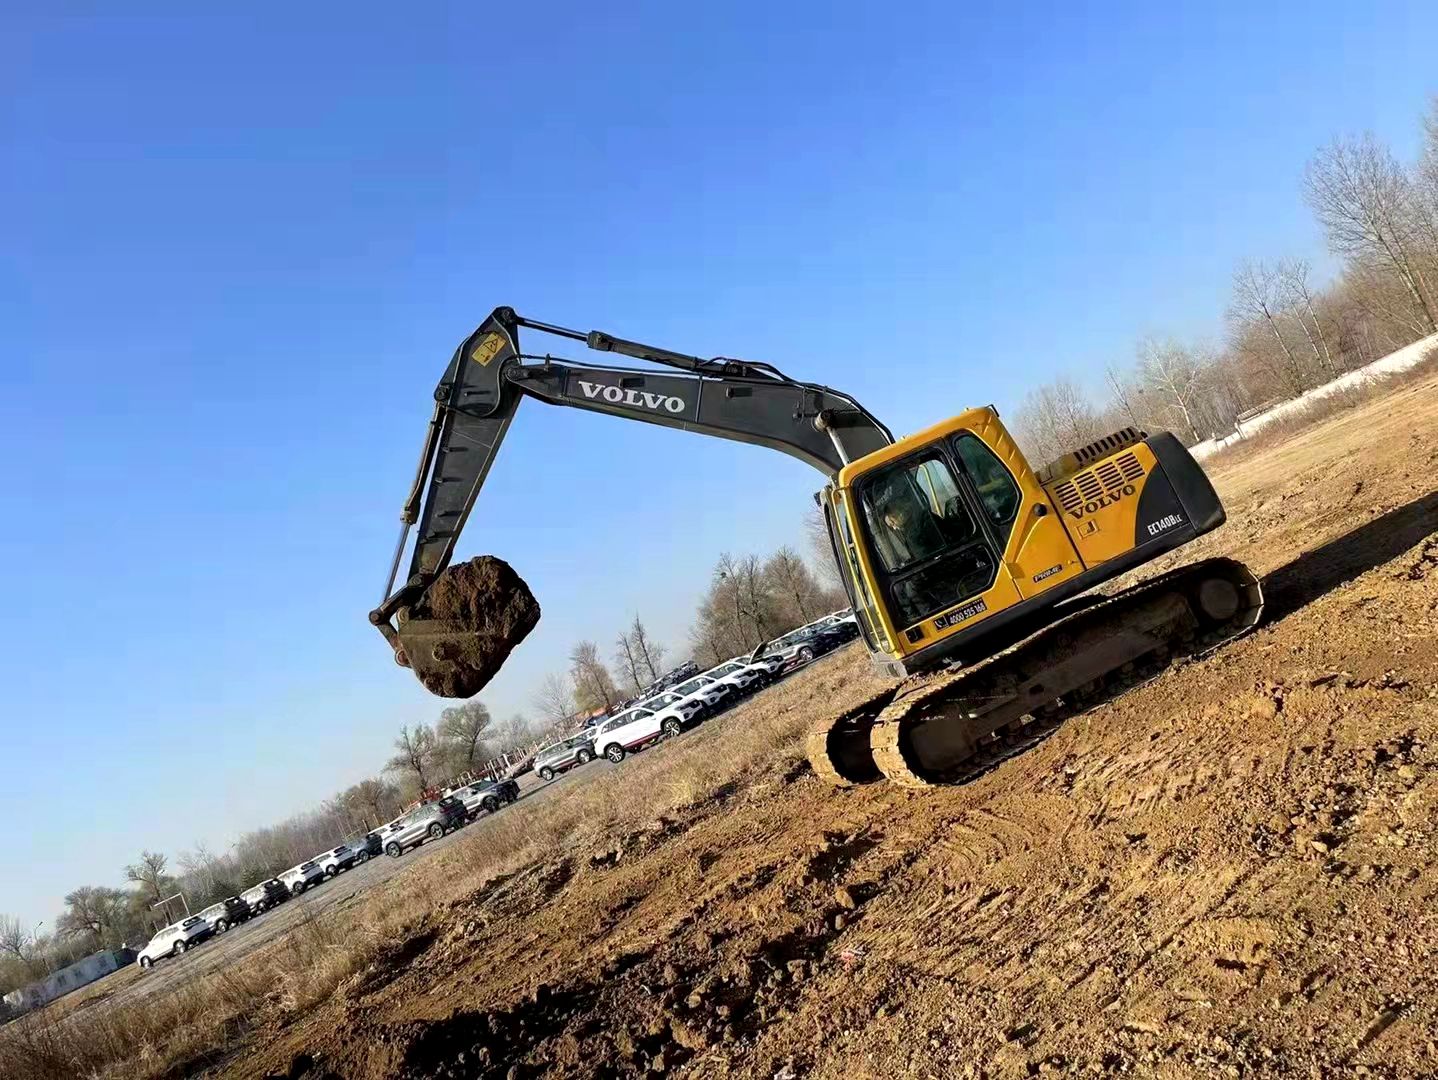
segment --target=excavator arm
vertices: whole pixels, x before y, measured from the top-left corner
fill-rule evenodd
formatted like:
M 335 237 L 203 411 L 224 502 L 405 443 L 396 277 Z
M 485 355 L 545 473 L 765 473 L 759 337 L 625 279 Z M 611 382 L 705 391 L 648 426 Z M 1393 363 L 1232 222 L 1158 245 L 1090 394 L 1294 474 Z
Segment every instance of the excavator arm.
M 723 358 L 704 359 L 614 337 L 598 331 L 584 333 L 523 318 L 502 306 L 457 348 L 434 394 L 435 402 L 413 484 L 401 514 L 402 527 L 381 604 L 369 616 L 394 648 L 401 649 L 393 619 L 420 601 L 447 565 L 522 398 L 531 397 L 546 402 L 773 448 L 808 463 L 831 479 L 845 463 L 893 443 L 890 431 L 850 397 L 824 386 L 790 379 L 771 365 Z M 520 328 L 583 343 L 590 349 L 659 364 L 679 372 L 584 365 L 521 351 Z M 395 588 L 412 529 L 418 526 L 405 579 Z

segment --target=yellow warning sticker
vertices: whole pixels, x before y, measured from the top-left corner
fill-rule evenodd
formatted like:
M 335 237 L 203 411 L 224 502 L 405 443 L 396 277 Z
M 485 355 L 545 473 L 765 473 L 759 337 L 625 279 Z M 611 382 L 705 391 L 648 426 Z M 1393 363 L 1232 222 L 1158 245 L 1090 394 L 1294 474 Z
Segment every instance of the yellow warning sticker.
M 483 366 L 488 365 L 504 346 L 506 342 L 502 334 L 492 332 L 485 335 L 471 352 L 471 359 Z

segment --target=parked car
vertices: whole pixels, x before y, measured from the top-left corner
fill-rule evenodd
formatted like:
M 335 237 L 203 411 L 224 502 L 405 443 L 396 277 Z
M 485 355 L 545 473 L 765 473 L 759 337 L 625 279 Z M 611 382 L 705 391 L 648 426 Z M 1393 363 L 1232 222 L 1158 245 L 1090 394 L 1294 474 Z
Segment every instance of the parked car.
M 248 904 L 253 915 L 263 913 L 289 898 L 291 894 L 287 886 L 277 878 L 271 878 L 254 886 L 241 894 L 241 898 Z
M 732 685 L 723 683 L 707 675 L 698 675 L 665 692 L 656 700 L 662 707 L 667 707 L 687 698 L 694 697 L 704 704 L 703 716 L 707 717 L 716 713 L 729 702 L 739 696 L 737 688 Z
M 323 874 L 327 878 L 332 878 L 340 873 L 353 867 L 358 860 L 358 853 L 347 844 L 340 844 L 329 852 L 317 857 L 316 861 L 320 864 Z
M 494 781 L 501 794 L 503 800 L 510 803 L 517 801 L 520 796 L 520 787 L 517 779 L 512 777 L 504 777 Z
M 544 781 L 551 781 L 554 776 L 571 768 L 585 764 L 592 760 L 595 755 L 594 749 L 589 740 L 581 734 L 543 748 L 536 755 L 534 761 L 534 770 Z
M 783 660 L 776 656 L 768 654 L 746 656 L 738 659 L 751 665 L 762 666 L 768 673 L 771 684 L 782 672 L 785 665 Z M 760 646 L 761 650 L 767 646 Z
M 636 707 L 608 719 L 600 728 L 596 735 L 595 748 L 598 753 L 615 763 L 622 761 L 628 752 L 638 749 L 666 734 L 677 735 L 683 726 L 679 718 L 671 713 L 657 713 L 645 707 Z
M 321 883 L 325 880 L 325 872 L 317 860 L 309 860 L 284 872 L 280 877 L 281 881 L 289 888 L 291 895 L 298 896 L 307 889 Z
M 157 960 L 169 956 L 178 956 L 213 936 L 215 931 L 208 921 L 198 915 L 194 915 L 160 930 L 136 955 L 141 969 L 149 969 Z
M 768 657 L 780 660 L 785 670 L 805 664 L 819 656 L 831 651 L 853 637 L 846 639 L 841 632 L 812 626 L 804 626 L 764 645 L 755 654 L 755 658 Z
M 230 897 L 201 911 L 199 915 L 210 923 L 215 933 L 220 934 L 224 933 L 233 926 L 248 920 L 253 913 L 247 901 L 241 897 Z
M 733 659 L 704 673 L 705 676 L 713 679 L 720 683 L 733 686 L 738 695 L 747 695 L 765 687 L 772 681 L 773 675 L 770 664 L 750 663 L 747 657 Z
M 500 781 L 482 780 L 458 789 L 453 793 L 464 805 L 471 820 L 477 817 L 481 811 L 495 813 L 505 805 L 514 801 L 518 796 L 518 784 L 511 780 Z
M 480 782 L 455 788 L 452 794 L 463 803 L 470 820 L 477 818 L 481 812 L 493 813 L 498 811 L 502 805 L 498 795 Z
M 666 673 L 641 691 L 639 698 L 643 699 L 652 696 L 670 688 L 698 673 L 699 669 L 696 662 L 690 660 Z
M 348 845 L 356 852 L 356 862 L 365 862 L 370 858 L 382 853 L 383 849 L 379 832 L 374 830 L 357 839 L 349 841 Z
M 644 703 L 643 707 L 655 713 L 661 726 L 671 717 L 678 720 L 681 730 L 698 723 L 708 714 L 708 705 L 703 699 L 696 695 L 681 697 L 671 692 L 667 692 Z
M 838 634 L 843 641 L 855 640 L 860 634 L 857 617 L 851 609 L 828 615 L 812 624 L 817 629 L 833 632 Z
M 398 858 L 409 848 L 418 846 L 428 839 L 438 839 L 446 833 L 463 825 L 468 819 L 463 803 L 452 797 L 446 797 L 436 802 L 426 804 L 411 811 L 388 825 L 381 835 L 384 852 L 392 858 Z

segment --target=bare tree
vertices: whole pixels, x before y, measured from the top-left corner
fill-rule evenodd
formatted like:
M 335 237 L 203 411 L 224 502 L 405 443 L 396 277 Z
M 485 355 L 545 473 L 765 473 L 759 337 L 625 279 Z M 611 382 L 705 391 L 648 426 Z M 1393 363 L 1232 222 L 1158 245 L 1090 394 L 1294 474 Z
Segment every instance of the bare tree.
M 126 896 L 120 890 L 107 887 L 82 886 L 68 893 L 64 898 L 65 908 L 56 923 L 57 936 L 71 940 L 91 938 L 104 945 L 116 945 L 122 943 L 125 918 Z
M 625 631 L 619 635 L 616 643 L 615 662 L 627 690 L 631 693 L 636 693 L 647 683 L 642 668 L 643 662 L 638 653 L 629 632 Z
M 35 949 L 36 939 L 32 930 L 15 917 L 8 915 L 0 915 L 0 955 L 10 955 L 28 968 L 32 965 Z
M 1284 290 L 1278 273 L 1261 262 L 1255 263 L 1245 261 L 1234 274 L 1233 297 L 1229 311 L 1230 320 L 1239 325 L 1255 322 L 1269 334 L 1278 345 L 1286 362 L 1283 366 L 1296 393 L 1305 389 L 1307 384 L 1301 364 L 1282 334 L 1279 323 L 1282 307 Z
M 711 591 L 719 603 L 726 599 L 733 607 L 735 622 L 738 627 L 749 629 L 744 636 L 746 648 L 770 639 L 779 618 L 774 608 L 774 600 L 763 572 L 763 567 L 758 557 L 751 554 L 738 559 L 727 553 L 722 553 L 716 566 L 714 582 Z
M 1155 403 L 1157 412 L 1169 423 L 1175 424 L 1188 445 L 1198 442 L 1205 377 L 1204 365 L 1196 355 L 1172 340 L 1160 341 L 1150 338 L 1140 342 L 1138 372 L 1146 396 Z
M 1407 176 L 1389 150 L 1368 133 L 1357 139 L 1336 140 L 1311 160 L 1305 174 L 1305 196 L 1325 231 L 1331 251 L 1355 259 L 1371 259 L 1394 274 L 1404 287 L 1420 315 L 1425 334 L 1438 330 L 1438 300 L 1430 290 L 1415 236 L 1419 210 L 1418 199 Z
M 576 709 L 573 685 L 566 673 L 549 673 L 541 682 L 533 698 L 534 706 L 548 725 L 562 725 L 572 717 Z
M 779 606 L 787 609 L 788 621 L 793 621 L 796 625 L 807 623 L 824 612 L 827 598 L 807 565 L 789 546 L 782 546 L 763 565 L 762 573 Z
M 1314 296 L 1309 286 L 1310 267 L 1306 260 L 1292 259 L 1278 262 L 1277 272 L 1281 287 L 1286 292 L 1289 305 L 1298 310 L 1295 317 L 1309 344 L 1315 359 L 1324 369 L 1330 378 L 1336 376 L 1338 372 L 1325 334 L 1322 322 L 1315 307 Z M 1312 324 L 1312 330 L 1304 319 L 1305 313 Z
M 631 692 L 637 692 L 658 679 L 661 673 L 665 649 L 651 639 L 639 616 L 636 614 L 633 624 L 617 639 L 615 661 Z
M 216 856 L 201 842 L 197 842 L 193 851 L 183 852 L 176 859 L 183 873 L 196 885 L 203 896 L 208 897 L 214 892 L 214 886 L 221 873 Z
M 535 733 L 530 723 L 524 715 L 515 712 L 507 721 L 497 724 L 493 734 L 492 742 L 497 753 L 509 753 L 520 749 L 532 741 Z
M 840 569 L 835 560 L 835 556 L 823 510 L 816 505 L 806 512 L 803 519 L 804 534 L 809 551 L 815 562 L 816 573 L 825 588 L 837 592 L 843 592 L 843 582 Z
M 345 801 L 356 808 L 371 827 L 393 816 L 392 811 L 397 810 L 400 800 L 398 791 L 390 784 L 380 779 L 370 778 L 361 781 L 349 788 L 345 794 Z
M 401 732 L 393 744 L 397 752 L 386 762 L 385 770 L 412 777 L 421 792 L 430 789 L 437 741 L 433 729 L 420 723 L 412 730 L 407 726 L 402 727 Z
M 1424 263 L 1428 274 L 1438 274 L 1438 94 L 1434 94 L 1423 122 L 1425 139 L 1415 178 L 1415 186 Z
M 739 649 L 729 649 L 725 647 L 724 638 L 715 623 L 705 618 L 703 612 L 690 633 L 695 658 L 704 666 L 709 667 L 718 665 Z
M 143 850 L 140 861 L 125 868 L 126 879 L 139 884 L 147 891 L 154 902 L 158 902 L 164 898 L 165 871 L 168 861 L 165 855 Z
M 1016 413 L 1015 428 L 1017 434 L 1034 460 L 1053 460 L 1092 441 L 1103 434 L 1101 418 L 1085 392 L 1069 378 L 1062 377 L 1030 391 Z
M 599 657 L 597 645 L 593 641 L 584 640 L 577 643 L 570 652 L 570 674 L 575 688 L 574 701 L 583 712 L 611 708 L 619 701 L 619 694 L 608 668 Z
M 486 731 L 491 723 L 490 711 L 477 699 L 470 699 L 462 704 L 444 709 L 439 720 L 437 734 L 443 756 L 450 767 L 457 774 L 473 771 L 484 759 L 483 747 Z
M 1105 366 L 1105 382 L 1110 392 L 1113 405 L 1130 426 L 1140 429 L 1146 427 L 1140 409 L 1138 393 L 1131 376 L 1116 364 L 1111 362 Z
M 649 683 L 656 681 L 663 672 L 663 666 L 666 649 L 650 637 L 637 613 L 630 629 L 629 634 L 632 645 L 643 665 L 643 671 L 647 674 Z

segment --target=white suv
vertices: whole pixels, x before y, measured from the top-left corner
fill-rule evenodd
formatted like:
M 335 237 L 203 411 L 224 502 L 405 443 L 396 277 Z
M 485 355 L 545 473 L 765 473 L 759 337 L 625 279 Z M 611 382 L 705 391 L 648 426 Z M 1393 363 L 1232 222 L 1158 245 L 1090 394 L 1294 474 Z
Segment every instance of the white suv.
M 639 748 L 665 735 L 677 735 L 683 728 L 683 720 L 671 710 L 656 712 L 642 706 L 629 709 L 603 722 L 596 731 L 594 742 L 596 753 L 615 763 L 622 761 L 628 752 Z
M 679 721 L 681 728 L 687 728 L 699 722 L 707 714 L 708 706 L 704 700 L 697 696 L 682 697 L 670 692 L 642 702 L 641 707 L 656 713 L 662 726 L 665 721 L 672 717 Z
M 723 683 L 708 675 L 699 675 L 685 681 L 646 703 L 646 707 L 666 708 L 686 699 L 694 699 L 702 703 L 701 718 L 715 714 L 730 699 L 738 696 L 738 689 L 730 684 Z
M 766 663 L 751 663 L 747 657 L 738 657 L 704 673 L 706 677 L 713 678 L 721 684 L 732 685 L 740 695 L 752 693 L 768 685 L 772 679 L 772 670 L 780 666 Z
M 196 914 L 160 930 L 138 953 L 137 960 L 141 969 L 149 969 L 159 959 L 169 956 L 178 956 L 212 936 L 214 931 L 210 923 Z
M 358 853 L 347 844 L 341 844 L 330 851 L 317 857 L 315 861 L 319 863 L 324 877 L 331 878 L 344 871 L 352 868 L 359 858 Z
M 298 896 L 308 888 L 321 883 L 325 880 L 325 871 L 317 860 L 309 860 L 279 875 L 280 879 L 289 889 L 292 895 Z

